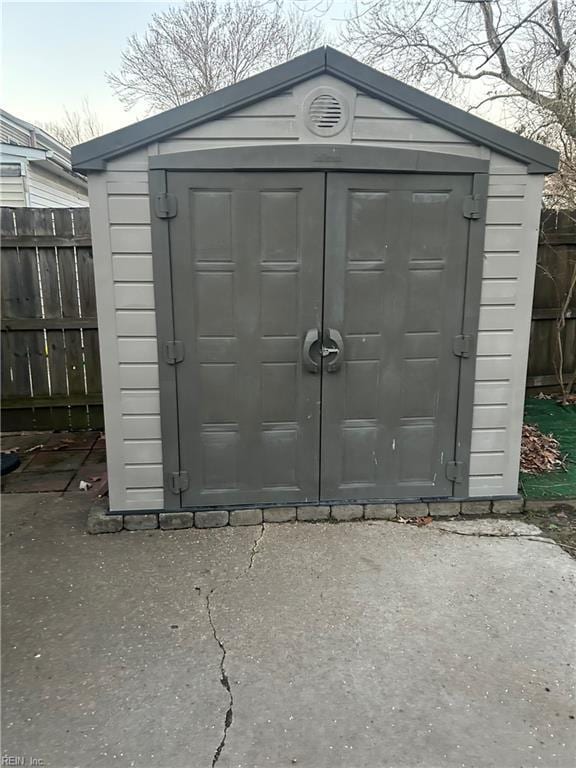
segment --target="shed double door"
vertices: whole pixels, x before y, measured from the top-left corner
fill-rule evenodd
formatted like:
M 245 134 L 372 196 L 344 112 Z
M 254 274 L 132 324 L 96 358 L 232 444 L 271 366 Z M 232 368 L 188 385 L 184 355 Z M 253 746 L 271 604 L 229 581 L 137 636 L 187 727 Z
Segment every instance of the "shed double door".
M 452 496 L 453 484 L 446 470 L 455 453 L 460 358 L 454 354 L 454 339 L 461 333 L 466 278 L 468 223 L 462 212 L 464 197 L 472 192 L 472 176 L 319 172 L 169 172 L 168 191 L 177 197 L 178 215 L 169 222 L 175 338 L 183 342 L 184 358 L 176 367 L 180 464 L 189 481 L 180 498 L 183 507 L 249 505 Z

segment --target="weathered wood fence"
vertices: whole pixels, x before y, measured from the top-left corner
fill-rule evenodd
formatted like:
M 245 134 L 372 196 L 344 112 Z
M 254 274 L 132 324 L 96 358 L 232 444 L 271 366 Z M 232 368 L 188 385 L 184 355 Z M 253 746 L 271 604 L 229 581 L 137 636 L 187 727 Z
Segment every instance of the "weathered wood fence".
M 531 394 L 546 388 L 558 389 L 558 379 L 555 371 L 554 362 L 558 347 L 556 325 L 563 299 L 566 295 L 576 266 L 576 211 L 561 211 L 545 210 L 542 215 L 534 298 L 527 380 L 527 387 Z M 566 324 L 561 336 L 563 355 L 563 371 L 565 381 L 576 369 L 576 290 L 566 313 Z
M 103 428 L 100 366 L 89 213 L 87 208 L 61 209 L 1 208 L 1 260 L 2 280 L 1 303 L 2 327 L 2 427 L 4 431 L 38 429 Z
M 64 209 L 1 208 L 2 265 L 2 429 L 6 431 L 36 429 L 103 428 L 101 385 L 89 212 L 86 208 Z M 553 362 L 557 345 L 556 324 L 561 298 L 567 289 L 576 260 L 576 212 L 544 211 L 536 278 L 527 386 L 533 392 L 543 388 L 558 388 Z M 562 339 L 564 354 L 564 372 L 569 375 L 576 368 L 576 294 L 572 300 Z

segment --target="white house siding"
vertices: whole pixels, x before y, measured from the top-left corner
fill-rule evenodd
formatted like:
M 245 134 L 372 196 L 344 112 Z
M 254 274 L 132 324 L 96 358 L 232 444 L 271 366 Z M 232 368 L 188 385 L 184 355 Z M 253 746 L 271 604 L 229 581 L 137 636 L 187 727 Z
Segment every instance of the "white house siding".
M 26 205 L 26 196 L 23 176 L 16 177 L 4 176 L 0 176 L 0 206 L 11 207 L 22 207 Z
M 110 467 L 110 502 L 112 510 L 155 509 L 163 507 L 158 375 L 147 170 L 149 154 L 251 144 L 322 141 L 305 130 L 296 107 L 302 103 L 304 93 L 325 83 L 344 92 L 352 106 L 353 119 L 348 132 L 335 138 L 343 142 L 384 145 L 453 153 L 490 159 L 490 180 L 474 405 L 472 454 L 470 468 L 470 492 L 471 496 L 516 495 L 520 436 L 532 290 L 534 276 L 542 177 L 528 175 L 524 166 L 365 95 L 325 75 L 225 118 L 189 130 L 109 162 L 106 172 L 89 176 L 96 270 L 107 436 Z
M 87 192 L 76 184 L 69 182 L 64 178 L 39 168 L 32 163 L 28 163 L 28 187 L 29 199 L 28 206 L 33 207 L 88 207 Z

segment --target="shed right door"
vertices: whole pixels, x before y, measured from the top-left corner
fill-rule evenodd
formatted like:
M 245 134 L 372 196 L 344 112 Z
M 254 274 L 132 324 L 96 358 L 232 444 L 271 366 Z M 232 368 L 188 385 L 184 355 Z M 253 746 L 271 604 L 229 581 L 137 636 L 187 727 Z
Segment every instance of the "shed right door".
M 333 330 L 342 337 L 341 365 L 330 373 L 328 364 L 332 356 L 325 357 L 322 376 L 321 495 L 322 500 L 375 499 L 450 496 L 454 485 L 447 477 L 446 464 L 454 460 L 456 435 L 460 359 L 454 353 L 454 338 L 461 333 L 467 263 L 469 222 L 463 215 L 464 198 L 472 192 L 472 176 L 329 173 L 327 177 L 324 304 L 323 329 L 327 339 Z

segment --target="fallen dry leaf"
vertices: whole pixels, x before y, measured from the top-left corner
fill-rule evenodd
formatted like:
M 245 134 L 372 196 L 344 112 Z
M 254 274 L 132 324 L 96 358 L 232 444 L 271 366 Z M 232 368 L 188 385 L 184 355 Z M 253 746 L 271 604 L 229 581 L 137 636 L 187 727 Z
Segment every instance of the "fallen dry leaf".
M 530 474 L 540 474 L 557 470 L 564 468 L 564 459 L 561 453 L 558 441 L 551 435 L 545 435 L 534 426 L 525 424 L 522 429 L 521 457 L 520 468 L 522 472 Z

